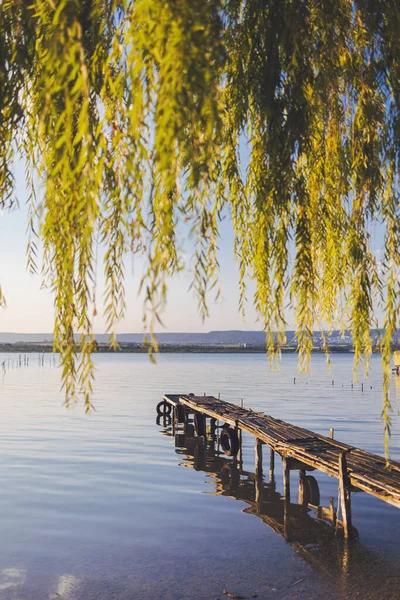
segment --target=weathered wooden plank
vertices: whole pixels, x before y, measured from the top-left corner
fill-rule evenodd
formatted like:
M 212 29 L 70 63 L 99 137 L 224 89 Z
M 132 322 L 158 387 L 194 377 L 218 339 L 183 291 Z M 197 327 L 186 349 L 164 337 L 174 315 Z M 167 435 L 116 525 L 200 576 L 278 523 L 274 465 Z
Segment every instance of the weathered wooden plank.
M 176 406 L 180 403 L 180 399 L 181 395 L 177 394 L 164 394 L 163 399 L 164 400 L 170 404 L 175 407 Z

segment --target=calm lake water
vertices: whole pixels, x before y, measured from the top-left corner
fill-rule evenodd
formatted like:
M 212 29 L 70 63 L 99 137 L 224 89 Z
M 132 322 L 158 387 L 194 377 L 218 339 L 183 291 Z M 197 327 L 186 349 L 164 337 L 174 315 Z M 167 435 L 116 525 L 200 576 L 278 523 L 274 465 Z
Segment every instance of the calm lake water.
M 156 367 L 143 355 L 101 355 L 96 358 L 95 413 L 85 417 L 81 406 L 66 411 L 60 389 L 60 372 L 47 354 L 44 366 L 39 366 L 37 355 L 30 355 L 29 366 L 15 367 L 16 355 L 0 354 L 0 362 L 15 361 L 0 378 L 0 600 L 40 600 L 227 599 L 223 591 L 249 598 L 328 599 L 345 598 L 398 599 L 400 595 L 400 511 L 363 493 L 353 494 L 353 523 L 359 533 L 359 540 L 347 545 L 311 510 L 304 524 L 294 516 L 292 540 L 286 541 L 282 530 L 281 463 L 276 460 L 276 493 L 271 501 L 254 506 L 254 437 L 243 435 L 243 466 L 239 473 L 229 458 L 219 456 L 211 446 L 201 447 L 193 436 L 173 438 L 171 426 L 156 423 L 156 405 L 165 393 L 207 393 L 237 403 L 243 398 L 244 405 L 327 435 L 333 426 L 336 438 L 379 454 L 383 452 L 381 413 L 381 370 L 378 356 L 372 358 L 370 377 L 352 386 L 352 356 L 333 355 L 332 374 L 328 374 L 323 357 L 313 356 L 310 375 L 298 376 L 295 355 L 284 355 L 279 373 L 271 373 L 263 355 L 160 355 Z M 337 506 L 337 480 L 315 471 L 320 490 L 320 506 L 329 507 L 330 497 Z M 400 418 L 393 415 L 391 458 L 400 461 Z M 296 502 L 297 471 L 292 473 L 292 502 Z M 393 405 L 397 412 L 398 402 L 393 379 Z M 268 454 L 264 446 L 264 467 L 268 477 Z

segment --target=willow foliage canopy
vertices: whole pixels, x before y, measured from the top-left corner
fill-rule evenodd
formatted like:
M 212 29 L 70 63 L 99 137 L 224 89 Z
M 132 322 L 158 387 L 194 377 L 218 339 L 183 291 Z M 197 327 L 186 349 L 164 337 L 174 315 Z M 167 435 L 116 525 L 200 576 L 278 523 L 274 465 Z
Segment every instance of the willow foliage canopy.
M 44 254 L 44 275 L 55 291 L 55 348 L 61 351 L 67 399 L 83 388 L 88 407 L 92 388 L 91 333 L 96 235 L 105 246 L 106 312 L 110 333 L 124 312 L 123 257 L 126 250 L 145 254 L 148 268 L 143 282 L 149 321 L 156 319 L 165 304 L 168 278 L 181 268 L 181 253 L 176 240 L 176 226 L 184 220 L 194 233 L 194 286 L 202 313 L 207 313 L 206 294 L 218 278 L 217 246 L 220 211 L 229 209 L 233 220 L 242 302 L 248 276 L 256 282 L 255 305 L 267 334 L 268 349 L 276 353 L 284 340 L 284 308 L 289 302 L 295 312 L 301 361 L 310 354 L 314 328 L 328 329 L 339 322 L 353 333 L 356 363 L 373 350 L 369 327 L 374 325 L 374 307 L 381 302 L 385 316 L 382 352 L 384 367 L 384 419 L 387 435 L 390 427 L 390 346 L 399 316 L 400 10 L 397 0 L 3 0 L 0 7 L 0 205 L 5 209 L 14 203 L 13 161 L 24 160 L 31 201 L 32 227 L 40 214 Z M 384 229 L 384 260 L 379 269 L 370 246 L 370 231 L 376 222 Z M 35 240 L 33 235 L 27 260 L 35 269 Z M 81 353 L 75 354 L 73 331 L 81 332 Z M 239 163 L 244 143 L 249 154 L 245 164 Z

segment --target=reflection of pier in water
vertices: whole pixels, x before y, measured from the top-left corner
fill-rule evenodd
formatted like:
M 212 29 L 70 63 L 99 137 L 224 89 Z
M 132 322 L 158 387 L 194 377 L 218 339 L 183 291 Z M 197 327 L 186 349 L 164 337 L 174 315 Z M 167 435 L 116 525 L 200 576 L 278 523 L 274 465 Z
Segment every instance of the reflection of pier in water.
M 175 439 L 175 452 L 183 459 L 179 465 L 207 473 L 208 477 L 206 483 L 214 486 L 214 490 L 207 493 L 233 498 L 248 505 L 243 512 L 257 517 L 288 542 L 302 559 L 323 576 L 327 576 L 332 584 L 340 589 L 340 598 L 353 598 L 394 600 L 399 598 L 400 574 L 399 565 L 393 564 L 384 557 L 363 546 L 356 540 L 349 541 L 343 538 L 343 523 L 338 519 L 333 497 L 329 507 L 320 506 L 319 488 L 315 478 L 300 473 L 297 503 L 287 501 L 277 490 L 273 469 L 269 471 L 269 481 L 265 481 L 261 470 L 254 472 L 244 470 L 241 452 L 237 459 L 226 456 L 220 448 L 217 432 L 204 436 L 195 436 L 195 427 L 189 420 L 181 427 L 170 417 L 157 417 L 157 424 L 163 426 L 162 434 Z M 353 538 L 359 537 L 357 530 L 353 529 Z

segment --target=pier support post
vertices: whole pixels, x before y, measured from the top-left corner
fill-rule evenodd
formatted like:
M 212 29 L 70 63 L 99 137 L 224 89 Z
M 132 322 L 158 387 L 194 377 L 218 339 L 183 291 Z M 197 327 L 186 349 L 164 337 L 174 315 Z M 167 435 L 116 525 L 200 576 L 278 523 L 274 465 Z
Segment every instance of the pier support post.
M 282 459 L 283 469 L 284 491 L 284 499 L 286 502 L 290 502 L 290 471 L 288 461 L 288 459 L 284 457 Z
M 256 477 L 258 478 L 262 478 L 263 473 L 262 464 L 263 457 L 262 452 L 262 443 L 260 439 L 256 438 L 255 445 L 255 469 Z
M 176 431 L 177 415 L 176 416 L 177 410 L 177 409 L 175 406 L 172 411 L 172 434 L 175 438 Z
M 270 450 L 270 461 L 269 480 L 270 484 L 273 484 L 275 481 L 274 473 L 275 463 L 275 456 L 274 451 L 271 447 Z
M 184 435 L 185 433 L 186 435 L 189 422 L 189 412 L 185 407 L 184 409 L 183 426 Z
M 341 506 L 344 529 L 344 536 L 347 540 L 352 537 L 352 526 L 351 503 L 350 481 L 347 468 L 346 452 L 344 452 L 340 455 L 339 462 L 339 494 Z
M 243 457 L 242 442 L 243 434 L 242 436 L 242 431 L 239 427 L 237 430 L 239 443 L 239 449 L 238 456 L 239 468 L 242 469 L 243 465 Z
M 260 439 L 256 438 L 255 445 L 255 502 L 259 503 L 261 499 L 262 484 L 263 470 L 262 461 L 263 463 L 262 444 Z
M 298 502 L 299 504 L 302 508 L 302 512 L 307 512 L 308 500 L 308 496 L 306 486 L 306 474 L 305 470 L 301 469 L 300 471 L 299 469 L 299 479 Z
M 336 521 L 337 513 L 334 506 L 334 498 L 332 497 L 330 497 L 330 505 L 331 519 L 333 527 L 336 527 Z

